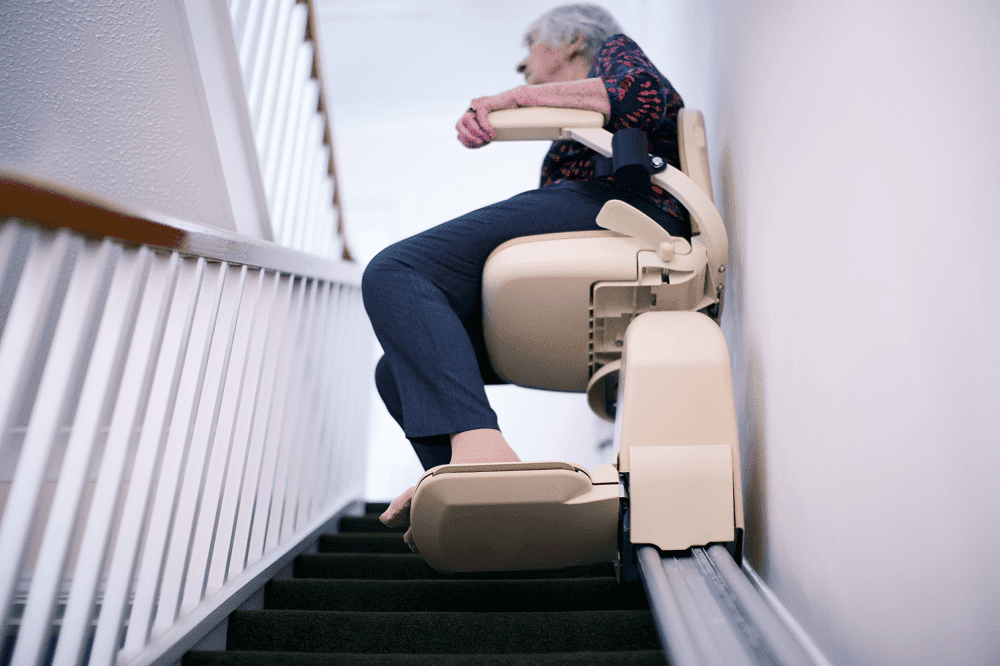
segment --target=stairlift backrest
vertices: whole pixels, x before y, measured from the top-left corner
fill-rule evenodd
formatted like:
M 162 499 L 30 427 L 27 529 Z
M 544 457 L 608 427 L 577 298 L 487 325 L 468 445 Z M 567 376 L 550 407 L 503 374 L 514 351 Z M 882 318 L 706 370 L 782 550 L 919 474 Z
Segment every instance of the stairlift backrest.
M 601 128 L 604 124 L 604 116 L 596 111 L 542 107 L 495 111 L 490 114 L 490 121 L 496 133 L 496 141 L 553 140 L 565 139 L 564 128 L 585 129 Z M 708 158 L 707 144 L 703 115 L 699 110 L 681 108 L 677 117 L 679 152 L 682 172 L 689 177 L 714 201 Z M 692 219 L 692 234 L 700 233 L 696 220 Z
M 703 116 L 700 111 L 689 109 L 681 109 L 678 114 L 678 133 L 681 170 L 699 185 L 704 192 L 714 201 L 708 158 L 707 145 Z

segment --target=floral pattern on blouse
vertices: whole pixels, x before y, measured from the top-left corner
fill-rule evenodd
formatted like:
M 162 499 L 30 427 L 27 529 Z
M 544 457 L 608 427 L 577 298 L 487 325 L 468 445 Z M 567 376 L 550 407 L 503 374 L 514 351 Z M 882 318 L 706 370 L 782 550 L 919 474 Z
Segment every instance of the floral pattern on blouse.
M 596 54 L 588 78 L 601 78 L 607 91 L 612 113 L 604 128 L 611 132 L 630 127 L 639 127 L 647 133 L 651 154 L 660 156 L 676 168 L 680 168 L 677 129 L 677 115 L 684 102 L 668 81 L 655 67 L 636 43 L 626 36 L 619 34 L 607 39 Z M 584 181 L 613 182 L 613 176 L 595 177 L 592 159 L 594 151 L 574 141 L 561 140 L 554 142 L 543 162 L 540 187 L 564 181 Z M 678 217 L 686 218 L 687 212 L 674 197 L 654 184 L 649 196 L 660 207 Z

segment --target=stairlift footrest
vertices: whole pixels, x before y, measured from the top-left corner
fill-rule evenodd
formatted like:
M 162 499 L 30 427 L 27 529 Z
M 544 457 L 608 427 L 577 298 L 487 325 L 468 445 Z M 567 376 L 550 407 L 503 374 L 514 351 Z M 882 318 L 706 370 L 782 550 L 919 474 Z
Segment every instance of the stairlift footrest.
M 593 476 L 581 467 L 570 463 L 515 463 L 487 465 L 451 465 L 434 468 L 422 477 L 414 493 L 411 508 L 411 531 L 416 547 L 430 565 L 439 571 L 456 572 L 545 569 L 612 561 L 616 558 L 619 508 L 618 476 L 615 470 L 595 469 Z
M 636 544 L 652 544 L 665 551 L 676 551 L 717 542 L 732 542 L 735 538 L 733 471 L 732 449 L 727 445 L 636 446 L 631 451 L 631 470 L 629 482 L 631 521 L 631 543 Z

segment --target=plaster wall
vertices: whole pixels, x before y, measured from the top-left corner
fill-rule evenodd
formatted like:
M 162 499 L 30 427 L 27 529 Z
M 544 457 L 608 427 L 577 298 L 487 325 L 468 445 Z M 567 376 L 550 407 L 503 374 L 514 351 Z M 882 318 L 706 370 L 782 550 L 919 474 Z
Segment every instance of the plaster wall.
M 991 2 L 780 3 L 758 0 L 736 3 L 681 0 L 650 11 L 663 32 L 650 48 L 690 105 L 706 110 L 716 196 L 724 211 L 731 240 L 724 330 L 730 349 L 744 466 L 749 562 L 834 664 L 983 664 L 1000 662 L 1000 589 L 995 568 L 1000 541 L 995 521 L 1000 509 L 1000 425 L 995 417 L 1000 401 L 1000 266 L 994 257 L 1000 236 L 994 189 L 1000 178 L 1000 10 Z
M 50 179 L 88 192 L 194 222 L 237 231 L 225 177 L 182 0 L 157 0 L 139 3 L 122 0 L 92 0 L 71 3 L 12 0 L 0 6 L 0 167 Z

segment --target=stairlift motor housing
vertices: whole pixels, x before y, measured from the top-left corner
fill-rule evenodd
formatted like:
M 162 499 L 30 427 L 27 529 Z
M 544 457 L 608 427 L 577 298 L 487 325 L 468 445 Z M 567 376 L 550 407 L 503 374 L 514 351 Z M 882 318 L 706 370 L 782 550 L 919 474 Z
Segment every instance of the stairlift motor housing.
M 683 109 L 678 120 L 683 172 L 670 167 L 652 179 L 680 199 L 692 214 L 692 242 L 672 237 L 644 214 L 620 201 L 609 201 L 597 219 L 608 231 L 549 234 L 516 239 L 498 247 L 487 262 L 483 275 L 484 329 L 490 359 L 500 376 L 515 384 L 553 390 L 588 392 L 589 403 L 600 416 L 614 420 L 618 466 L 599 465 L 591 472 L 573 462 L 548 462 L 439 466 L 424 473 L 416 487 L 411 506 L 411 531 L 415 546 L 433 568 L 449 572 L 545 569 L 617 560 L 622 553 L 623 517 L 628 510 L 630 542 L 672 551 L 715 543 L 739 543 L 743 525 L 739 451 L 726 343 L 715 321 L 698 311 L 709 307 L 718 316 L 721 303 L 727 245 L 724 226 L 712 202 L 701 113 Z M 566 109 L 515 109 L 489 115 L 499 140 L 575 139 L 608 156 L 611 142 L 600 113 Z

